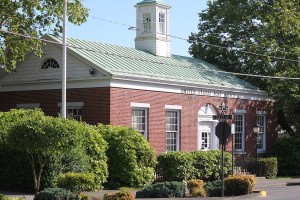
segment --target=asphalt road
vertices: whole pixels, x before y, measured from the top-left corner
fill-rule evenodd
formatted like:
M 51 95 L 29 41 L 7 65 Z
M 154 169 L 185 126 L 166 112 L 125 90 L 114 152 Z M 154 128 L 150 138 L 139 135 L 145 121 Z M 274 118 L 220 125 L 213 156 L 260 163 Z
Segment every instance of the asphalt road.
M 276 200 L 300 200 L 300 178 L 292 179 L 266 179 L 258 176 L 256 186 L 254 189 L 255 192 L 252 194 L 240 196 L 232 197 L 214 197 L 200 198 L 202 199 L 208 200 L 239 200 L 237 199 L 244 200 L 269 199 Z M 0 190 L 0 194 L 5 194 L 14 197 L 24 197 L 28 200 L 32 200 L 34 195 L 29 194 L 15 193 L 11 193 Z M 199 198 L 171 198 L 178 200 L 199 200 Z M 162 198 L 161 200 L 170 200 L 170 198 L 166 199 Z M 267 194 L 264 196 L 262 195 Z M 147 199 L 142 199 L 145 200 Z

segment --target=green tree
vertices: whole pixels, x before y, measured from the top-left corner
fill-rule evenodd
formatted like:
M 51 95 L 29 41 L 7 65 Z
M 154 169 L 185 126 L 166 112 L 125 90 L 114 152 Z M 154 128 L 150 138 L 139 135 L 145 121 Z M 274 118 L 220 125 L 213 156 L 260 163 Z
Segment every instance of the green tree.
M 223 69 L 227 71 L 238 72 L 249 74 L 290 77 L 299 79 L 300 75 L 299 59 L 300 53 L 300 5 L 298 1 L 288 0 L 215 0 L 208 2 L 208 8 L 199 14 L 200 20 L 198 27 L 199 33 L 192 33 L 189 39 L 191 44 L 190 52 L 194 57 L 203 59 L 207 61 L 218 65 Z M 294 125 L 299 133 L 300 127 L 300 80 L 292 80 L 266 79 L 261 78 L 241 77 L 251 82 L 255 85 L 267 91 L 276 101 L 276 106 L 280 116 L 279 121 L 283 128 L 293 135 L 295 132 L 289 125 Z
M 24 111 L 27 115 L 17 120 L 8 128 L 7 133 L 7 140 L 8 146 L 15 149 L 26 153 L 28 161 L 29 161 L 32 169 L 34 181 L 34 187 L 36 192 L 39 192 L 42 173 L 47 162 L 52 156 L 57 155 L 74 147 L 79 140 L 79 135 L 69 131 L 68 132 L 64 122 L 60 118 L 56 118 L 43 115 L 45 114 L 40 110 L 32 110 L 28 111 Z
M 33 37 L 39 37 L 45 33 L 50 33 L 57 34 L 62 32 L 63 0 L 21 0 L 17 1 L 13 0 L 4 0 L 0 2 L 0 67 L 4 68 L 8 71 L 13 70 L 16 66 L 16 62 L 23 61 L 27 53 L 34 51 L 36 55 L 41 56 L 42 52 L 40 48 L 44 45 L 41 41 L 33 39 L 24 39 L 24 37 L 18 36 L 8 33 L 2 31 L 7 31 Z M 74 24 L 79 25 L 86 21 L 88 16 L 88 9 L 84 7 L 81 0 L 68 0 L 68 21 Z

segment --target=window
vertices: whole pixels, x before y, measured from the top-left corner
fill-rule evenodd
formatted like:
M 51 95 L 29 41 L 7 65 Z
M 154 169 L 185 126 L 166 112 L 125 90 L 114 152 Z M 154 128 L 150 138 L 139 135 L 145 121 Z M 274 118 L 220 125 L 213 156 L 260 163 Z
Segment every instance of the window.
M 78 121 L 80 121 L 82 117 L 82 107 L 67 107 L 66 111 L 67 117 L 74 119 Z
M 148 138 L 148 109 L 150 108 L 150 104 L 144 103 L 131 103 L 132 111 L 132 127 L 136 129 L 142 134 L 143 134 L 146 139 Z
M 165 13 L 159 13 L 159 33 L 160 33 L 164 34 L 165 32 Z
M 235 114 L 234 117 L 235 128 L 234 143 L 234 147 L 235 151 L 244 151 L 244 134 L 245 128 L 244 124 L 245 120 L 244 119 L 245 115 L 243 114 Z
M 132 127 L 136 129 L 142 134 L 144 135 L 147 140 L 147 108 L 133 108 L 132 111 Z
M 66 105 L 66 116 L 69 118 L 76 119 L 74 120 L 80 121 L 82 117 L 84 103 L 82 102 L 67 102 Z M 61 109 L 61 103 L 58 103 L 58 105 Z
M 167 110 L 166 113 L 166 149 L 169 151 L 179 151 L 179 114 L 180 114 L 178 110 Z
M 41 68 L 42 69 L 57 68 L 59 68 L 59 65 L 57 61 L 53 59 L 48 59 L 44 61 Z
M 266 143 L 265 145 L 266 137 L 265 139 L 266 135 L 265 133 L 266 127 L 266 115 L 262 112 L 258 112 L 257 115 L 257 124 L 261 126 L 261 132 L 258 133 L 257 138 L 257 149 L 260 151 L 265 151 L 266 149 Z
M 143 31 L 145 32 L 149 32 L 151 29 L 151 14 L 149 13 L 144 13 L 143 16 Z

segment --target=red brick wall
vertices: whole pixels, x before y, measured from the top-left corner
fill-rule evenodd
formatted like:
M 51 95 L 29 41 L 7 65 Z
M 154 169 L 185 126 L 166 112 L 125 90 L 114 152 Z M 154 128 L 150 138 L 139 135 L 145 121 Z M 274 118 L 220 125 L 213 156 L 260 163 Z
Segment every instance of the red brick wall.
M 109 88 L 93 88 L 89 89 L 67 89 L 67 102 L 84 102 L 83 113 L 82 120 L 86 121 L 91 124 L 96 124 L 100 122 L 104 124 L 109 124 L 109 107 L 110 109 L 109 102 L 110 95 L 109 92 Z M 0 111 L 7 111 L 12 108 L 16 108 L 16 104 L 36 103 L 40 103 L 40 106 L 47 115 L 56 116 L 60 113 L 60 108 L 58 107 L 58 103 L 61 103 L 61 90 L 46 90 L 42 91 L 34 91 L 12 92 L 0 92 Z
M 182 107 L 181 113 L 180 148 L 181 151 L 192 151 L 197 149 L 198 114 L 199 109 L 209 103 L 215 106 L 216 111 L 225 98 L 201 96 L 194 96 L 192 97 L 185 94 L 178 94 L 161 92 L 114 88 L 111 88 L 111 109 L 111 124 L 116 125 L 131 126 L 131 110 L 130 103 L 149 103 L 150 107 L 148 115 L 149 119 L 148 128 L 148 140 L 157 152 L 162 152 L 166 151 L 166 143 L 165 128 L 166 124 L 165 105 L 181 105 Z M 276 140 L 277 136 L 275 130 L 277 123 L 277 117 L 272 108 L 272 103 L 268 102 L 264 102 L 238 99 L 227 99 L 226 103 L 229 109 L 228 114 L 232 114 L 234 109 L 248 110 L 245 116 L 246 126 L 245 151 L 246 149 L 247 154 L 255 155 L 256 147 L 256 140 L 252 129 L 256 122 L 256 111 L 267 111 L 267 150 L 269 149 L 271 144 Z M 231 137 L 230 137 L 226 146 L 226 151 L 231 151 Z
M 149 119 L 148 126 L 148 140 L 157 152 L 162 152 L 166 151 L 166 138 L 165 134 L 166 122 L 165 105 L 181 105 L 180 146 L 180 151 L 192 151 L 197 149 L 198 113 L 201 107 L 209 103 L 214 106 L 217 111 L 219 106 L 225 99 L 217 97 L 195 96 L 189 96 L 185 94 L 178 94 L 162 92 L 115 88 L 91 88 L 89 89 L 67 89 L 67 102 L 84 102 L 83 113 L 82 119 L 91 124 L 96 124 L 98 123 L 127 126 L 131 126 L 131 110 L 130 103 L 149 103 L 150 107 L 148 115 Z M 234 109 L 248 110 L 245 116 L 246 126 L 245 151 L 251 156 L 255 156 L 256 142 L 252 129 L 256 122 L 256 111 L 267 111 L 267 151 L 278 137 L 275 131 L 277 123 L 277 116 L 272 107 L 272 103 L 237 99 L 227 99 L 228 110 L 227 114 L 231 114 Z M 7 111 L 11 108 L 15 108 L 16 104 L 31 103 L 39 103 L 43 111 L 48 115 L 57 116 L 59 112 L 58 102 L 61 102 L 61 90 L 47 90 L 45 91 L 7 92 L 0 93 L 0 111 Z M 226 146 L 226 151 L 231 151 L 231 137 Z

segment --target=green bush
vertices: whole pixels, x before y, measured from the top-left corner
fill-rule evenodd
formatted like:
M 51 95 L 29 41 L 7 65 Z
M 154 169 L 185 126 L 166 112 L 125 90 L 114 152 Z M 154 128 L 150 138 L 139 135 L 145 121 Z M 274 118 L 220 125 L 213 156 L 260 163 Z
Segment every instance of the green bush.
M 97 127 L 102 134 L 104 138 L 108 144 L 107 154 L 108 160 L 108 167 L 109 175 L 107 185 L 107 187 L 114 189 L 121 187 L 134 187 L 139 188 L 151 183 L 154 179 L 154 169 L 156 162 L 154 151 L 144 137 L 144 136 L 134 129 L 126 127 L 119 127 L 107 126 L 99 124 Z
M 262 166 L 263 172 L 263 176 L 264 174 L 265 178 L 270 179 L 275 179 L 277 176 L 278 168 L 277 164 L 278 166 L 277 158 L 273 157 L 269 157 L 271 158 L 260 158 L 259 161 Z
M 157 174 L 158 174 L 163 177 L 164 182 L 165 181 L 180 181 L 193 179 L 194 168 L 192 164 L 193 164 L 193 160 L 191 154 L 186 152 L 166 152 L 168 153 L 163 153 L 159 155 L 158 155 L 157 159 L 158 163 L 156 168 Z
M 63 188 L 71 191 L 78 194 L 84 191 L 93 191 L 96 189 L 98 189 L 96 184 L 95 181 L 95 175 L 91 173 L 67 173 L 65 174 L 60 174 L 58 177 L 57 181 L 57 185 L 59 188 Z
M 222 189 L 221 191 L 222 184 L 221 180 L 217 180 L 215 181 L 208 182 L 204 185 L 204 189 L 206 190 L 208 196 L 211 197 L 218 197 L 222 196 Z
M 136 194 L 136 198 L 163 198 L 184 197 L 185 191 L 185 185 L 181 182 L 171 181 L 173 182 L 162 182 L 153 184 L 145 187 L 142 191 L 138 191 Z
M 34 196 L 34 200 L 80 200 L 80 199 L 79 195 L 73 193 L 65 189 L 59 188 L 47 188 L 43 190 L 35 194 L 37 195 Z
M 230 176 L 224 179 L 225 193 L 229 196 L 234 196 L 245 195 L 251 193 L 255 185 L 255 178 L 254 176 L 246 175 L 233 175 L 235 176 Z
M 26 198 L 24 197 L 9 197 L 2 194 L 0 194 L 0 200 L 26 200 Z
M 199 188 L 195 188 L 191 191 L 190 195 L 193 197 L 206 197 L 207 195 L 207 194 L 206 190 L 202 187 L 197 187 Z
M 300 173 L 300 145 L 300 137 L 298 136 L 292 136 L 294 137 L 284 138 L 279 138 L 272 148 L 272 156 L 276 157 L 278 161 L 278 174 L 284 176 L 292 176 L 299 175 Z
M 104 200 L 134 200 L 135 198 L 130 192 L 126 191 L 120 191 L 122 192 L 117 192 L 112 194 L 106 193 L 104 196 Z
M 0 113 L 0 188 L 7 189 L 33 191 L 33 186 L 32 169 L 27 157 L 30 152 L 34 156 L 38 155 L 43 158 L 39 160 L 47 161 L 42 171 L 41 184 L 41 189 L 48 187 L 54 187 L 55 180 L 60 173 L 74 172 L 83 173 L 94 173 L 96 177 L 95 181 L 99 189 L 105 181 L 108 175 L 107 162 L 107 158 L 105 152 L 107 148 L 107 144 L 95 127 L 82 122 L 69 119 L 62 122 L 61 118 L 57 118 L 45 116 L 40 109 L 32 110 L 13 109 L 8 112 L 4 112 Z M 50 133 L 54 133 L 56 140 L 59 136 L 59 143 L 54 153 L 47 148 L 50 144 L 55 143 L 54 138 L 50 136 Z M 27 141 L 26 145 L 15 145 L 13 149 L 8 142 L 17 143 L 24 143 L 25 139 Z M 38 158 L 31 160 L 37 163 L 35 169 L 39 169 Z M 62 150 L 61 145 L 69 145 L 68 150 Z M 15 147 L 26 148 L 31 151 L 22 151 Z M 36 134 L 40 137 L 33 137 L 33 134 Z M 17 138 L 13 134 L 20 134 Z M 38 118 L 38 120 L 31 120 L 34 118 Z M 28 139 L 29 136 L 35 139 Z M 18 138 L 18 141 L 14 139 Z
M 221 172 L 222 174 L 221 167 L 222 167 L 221 162 L 221 155 L 222 157 L 221 151 L 217 150 L 213 150 L 209 151 L 197 151 L 191 152 L 193 161 L 194 174 L 194 178 L 206 181 L 213 181 L 221 179 Z M 231 172 L 231 166 L 232 162 L 231 160 L 232 158 L 230 153 L 224 152 L 224 177 L 228 176 Z
M 212 181 L 217 180 L 221 178 L 221 151 L 197 151 L 193 152 L 169 152 L 161 154 L 157 158 L 158 164 L 156 168 L 156 171 L 158 175 L 162 176 L 164 181 L 180 181 L 194 179 L 198 179 L 208 181 Z M 224 175 L 226 176 L 231 173 L 231 154 L 224 152 Z

